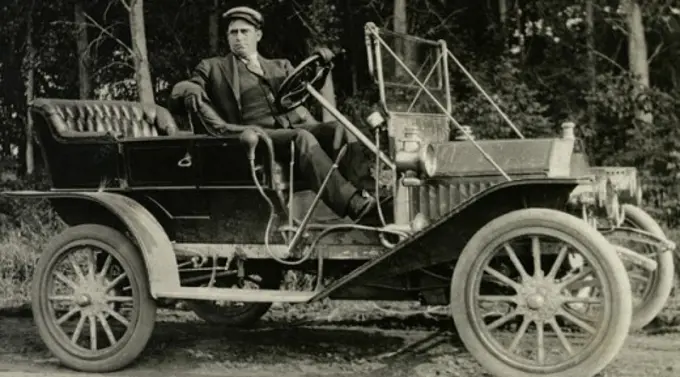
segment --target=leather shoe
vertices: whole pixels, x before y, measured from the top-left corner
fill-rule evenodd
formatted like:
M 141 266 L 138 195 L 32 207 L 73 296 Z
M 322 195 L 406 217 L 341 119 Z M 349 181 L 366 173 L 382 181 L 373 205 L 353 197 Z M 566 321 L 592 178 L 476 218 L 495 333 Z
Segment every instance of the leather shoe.
M 348 215 L 353 221 L 357 221 L 364 217 L 376 207 L 377 203 L 376 199 L 364 190 L 358 190 L 352 197 L 349 202 L 348 207 Z

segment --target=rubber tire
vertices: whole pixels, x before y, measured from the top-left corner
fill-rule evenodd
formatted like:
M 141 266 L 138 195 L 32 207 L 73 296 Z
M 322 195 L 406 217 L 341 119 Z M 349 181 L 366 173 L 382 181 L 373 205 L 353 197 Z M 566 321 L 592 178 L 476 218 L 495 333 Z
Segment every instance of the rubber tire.
M 211 301 L 197 300 L 188 300 L 187 305 L 199 318 L 211 324 L 230 327 L 235 327 L 246 328 L 255 325 L 268 311 L 273 303 L 246 303 L 250 308 L 236 315 L 229 316 L 219 312 L 220 309 Z M 279 289 L 281 282 L 281 277 L 277 278 L 277 272 L 272 272 L 263 276 L 263 282 L 262 289 Z
M 213 309 L 214 305 L 210 302 L 191 301 L 187 303 L 190 309 L 201 319 L 208 323 L 221 326 L 246 328 L 254 325 L 259 321 L 261 317 L 265 315 L 271 307 L 272 303 L 248 303 L 250 309 L 233 316 L 229 316 L 218 312 L 219 309 Z
M 84 224 L 68 228 L 50 241 L 41 255 L 36 267 L 35 276 L 32 287 L 32 311 L 39 335 L 49 350 L 67 367 L 81 372 L 102 373 L 117 371 L 127 366 L 136 360 L 145 348 L 154 328 L 156 317 L 156 304 L 150 293 L 149 283 L 144 262 L 139 251 L 128 238 L 118 231 L 112 228 L 96 224 Z M 126 268 L 131 269 L 132 275 L 128 274 L 128 278 L 139 294 L 139 312 L 132 333 L 122 347 L 107 355 L 102 358 L 90 359 L 84 359 L 74 355 L 61 345 L 59 339 L 52 333 L 52 329 L 47 325 L 47 308 L 43 306 L 41 298 L 43 294 L 43 285 L 47 283 L 48 274 L 61 249 L 71 242 L 84 239 L 94 239 L 110 246 L 113 250 L 114 257 Z
M 672 252 L 666 252 L 658 255 L 656 259 L 658 266 L 654 276 L 654 286 L 652 290 L 640 306 L 634 306 L 631 327 L 631 331 L 639 330 L 648 324 L 663 310 L 667 303 L 674 285 L 674 261 Z M 633 223 L 635 227 L 653 234 L 660 237 L 667 238 L 659 225 L 647 212 L 636 206 L 624 203 L 623 208 L 625 214 L 625 218 Z
M 455 266 L 451 286 L 451 309 L 455 325 L 460 338 L 474 358 L 492 375 L 500 377 L 534 377 L 538 376 L 565 377 L 578 377 L 595 375 L 611 362 L 623 346 L 628 336 L 632 315 L 631 289 L 625 267 L 612 246 L 604 236 L 581 219 L 567 213 L 550 209 L 538 208 L 531 208 L 510 212 L 493 220 L 483 227 L 472 237 L 463 250 Z M 598 346 L 580 363 L 572 366 L 568 369 L 547 374 L 520 369 L 502 360 L 491 353 L 473 328 L 471 308 L 467 306 L 467 297 L 466 292 L 473 276 L 470 272 L 480 254 L 488 245 L 507 232 L 527 227 L 546 227 L 566 233 L 582 242 L 588 249 L 602 251 L 594 256 L 603 267 L 604 278 L 609 281 L 613 305 L 609 318 L 603 321 L 609 328 Z

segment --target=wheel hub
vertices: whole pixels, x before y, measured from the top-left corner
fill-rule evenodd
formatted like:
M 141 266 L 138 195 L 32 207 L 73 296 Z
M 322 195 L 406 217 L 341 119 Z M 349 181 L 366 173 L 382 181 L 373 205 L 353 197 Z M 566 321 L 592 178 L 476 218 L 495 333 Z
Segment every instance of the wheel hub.
M 89 306 L 91 303 L 91 297 L 87 294 L 81 294 L 76 301 L 78 306 L 82 307 L 81 308 Z
M 538 310 L 542 308 L 544 304 L 545 300 L 545 298 L 540 294 L 534 294 L 532 295 L 528 295 L 530 296 L 526 299 L 528 308 L 534 310 Z
M 86 278 L 77 291 L 75 301 L 76 305 L 80 307 L 81 311 L 85 314 L 95 314 L 106 311 L 106 307 L 108 307 L 108 299 L 107 282 L 105 278 L 103 281 L 96 279 Z
M 551 279 L 543 277 L 533 277 L 523 282 L 522 286 L 518 293 L 518 299 L 519 309 L 533 320 L 548 320 L 556 315 L 560 306 L 560 287 Z

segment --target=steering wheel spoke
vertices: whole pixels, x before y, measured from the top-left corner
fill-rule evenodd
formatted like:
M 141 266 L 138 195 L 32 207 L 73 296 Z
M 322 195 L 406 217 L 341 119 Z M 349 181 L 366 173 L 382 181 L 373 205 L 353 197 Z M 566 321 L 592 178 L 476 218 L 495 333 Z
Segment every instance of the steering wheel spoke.
M 332 63 L 325 63 L 321 57 L 315 54 L 301 62 L 286 79 L 282 83 L 275 99 L 275 103 L 279 110 L 283 112 L 288 112 L 302 105 L 308 99 L 310 94 L 307 89 L 307 84 L 318 90 L 323 86 L 329 73 L 332 68 Z

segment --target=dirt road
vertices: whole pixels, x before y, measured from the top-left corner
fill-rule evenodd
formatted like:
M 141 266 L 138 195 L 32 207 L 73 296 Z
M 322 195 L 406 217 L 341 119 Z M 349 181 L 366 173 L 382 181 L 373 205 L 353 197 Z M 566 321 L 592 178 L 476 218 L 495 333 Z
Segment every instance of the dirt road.
M 339 376 L 376 377 L 402 377 L 421 376 L 460 377 L 485 376 L 484 372 L 453 335 L 446 333 L 428 343 L 417 345 L 417 341 L 428 338 L 438 328 L 451 326 L 445 324 L 421 324 L 409 329 L 399 329 L 396 322 L 385 318 L 378 323 L 365 322 L 306 327 L 293 327 L 281 322 L 265 322 L 258 328 L 250 330 L 218 329 L 197 321 L 190 321 L 170 315 L 160 319 L 150 343 L 139 362 L 122 372 L 106 375 L 117 377 L 165 377 L 174 376 L 197 377 L 214 376 L 247 377 Z M 0 318 L 0 377 L 32 377 L 45 376 L 68 377 L 92 377 L 100 375 L 73 373 L 59 366 L 44 347 L 35 333 L 31 318 Z M 626 347 L 615 362 L 601 375 L 611 377 L 668 377 L 680 375 L 680 333 L 668 333 L 659 335 L 639 334 L 631 336 Z M 397 350 L 409 344 L 417 347 L 396 356 L 384 357 L 388 352 Z M 436 345 L 436 340 L 445 341 Z

